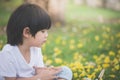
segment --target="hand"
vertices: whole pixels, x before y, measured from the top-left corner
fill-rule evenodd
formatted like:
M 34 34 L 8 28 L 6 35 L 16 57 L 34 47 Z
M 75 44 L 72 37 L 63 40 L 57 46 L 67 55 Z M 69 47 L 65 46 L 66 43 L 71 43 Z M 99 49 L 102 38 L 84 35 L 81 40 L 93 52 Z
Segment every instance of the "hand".
M 35 68 L 36 76 L 36 77 L 41 79 L 42 80 L 51 80 L 59 78 L 55 75 L 61 71 L 61 68 L 56 68 L 58 67 L 54 68 L 56 67 L 48 68 L 44 67 L 40 68 L 41 67 L 33 67 Z

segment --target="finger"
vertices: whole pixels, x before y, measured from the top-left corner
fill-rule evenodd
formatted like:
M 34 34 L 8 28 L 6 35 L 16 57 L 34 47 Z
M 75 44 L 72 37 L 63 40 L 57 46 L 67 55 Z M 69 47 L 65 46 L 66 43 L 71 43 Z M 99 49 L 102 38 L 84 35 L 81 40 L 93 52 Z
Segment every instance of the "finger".
M 51 67 L 48 69 L 52 70 L 50 69 L 55 70 L 61 70 L 63 68 L 59 67 Z
M 51 70 L 51 74 L 54 75 L 55 75 L 61 72 L 61 70 Z
M 63 68 L 59 67 L 54 67 L 55 70 L 61 70 Z
M 57 80 L 58 78 L 58 76 L 53 76 L 53 80 Z

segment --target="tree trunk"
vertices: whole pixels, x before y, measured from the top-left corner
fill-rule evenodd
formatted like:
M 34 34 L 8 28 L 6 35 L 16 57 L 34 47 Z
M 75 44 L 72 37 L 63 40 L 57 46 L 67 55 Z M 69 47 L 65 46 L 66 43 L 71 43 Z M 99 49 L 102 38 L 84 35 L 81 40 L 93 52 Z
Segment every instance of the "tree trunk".
M 50 14 L 53 24 L 60 23 L 60 24 L 64 24 L 65 20 L 64 14 L 65 12 L 65 6 L 66 0 L 24 0 L 25 2 L 30 3 L 36 4 L 40 6 L 44 9 Z

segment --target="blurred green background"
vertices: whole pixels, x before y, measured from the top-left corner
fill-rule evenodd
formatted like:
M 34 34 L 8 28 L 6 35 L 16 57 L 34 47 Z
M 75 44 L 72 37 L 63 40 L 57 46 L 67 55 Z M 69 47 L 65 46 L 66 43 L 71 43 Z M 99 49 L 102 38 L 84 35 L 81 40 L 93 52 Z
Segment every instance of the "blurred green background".
M 66 65 L 70 67 L 72 69 L 73 73 L 73 80 L 85 80 L 85 78 L 89 78 L 89 79 L 93 80 L 97 79 L 101 71 L 101 70 L 105 69 L 105 73 L 103 75 L 102 79 L 105 80 L 119 80 L 120 78 L 119 73 L 120 75 L 120 10 L 118 9 L 103 6 L 91 5 L 86 4 L 87 1 L 91 1 L 89 0 L 85 0 L 86 2 L 81 2 L 81 3 L 78 1 L 85 1 L 83 0 L 67 0 L 64 5 L 64 12 L 63 19 L 64 24 L 58 21 L 55 22 L 53 26 L 49 31 L 49 35 L 47 43 L 43 45 L 42 50 L 43 50 L 44 60 L 46 65 L 50 65 L 59 66 Z M 23 0 L 1 0 L 0 3 L 0 50 L 6 44 L 6 40 L 5 29 L 9 18 L 14 9 L 24 2 Z M 115 0 L 117 5 L 119 6 L 120 2 L 119 3 Z M 93 0 L 93 4 L 96 1 L 98 0 Z M 64 3 L 65 0 L 63 0 Z M 59 17 L 59 15 L 56 16 Z

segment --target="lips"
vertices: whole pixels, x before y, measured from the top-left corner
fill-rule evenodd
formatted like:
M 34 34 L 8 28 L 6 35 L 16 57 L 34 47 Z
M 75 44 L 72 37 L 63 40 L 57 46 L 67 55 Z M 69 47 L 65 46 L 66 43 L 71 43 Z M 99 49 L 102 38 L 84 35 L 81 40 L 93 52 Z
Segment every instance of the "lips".
M 43 43 L 44 43 L 48 40 L 44 40 Z

